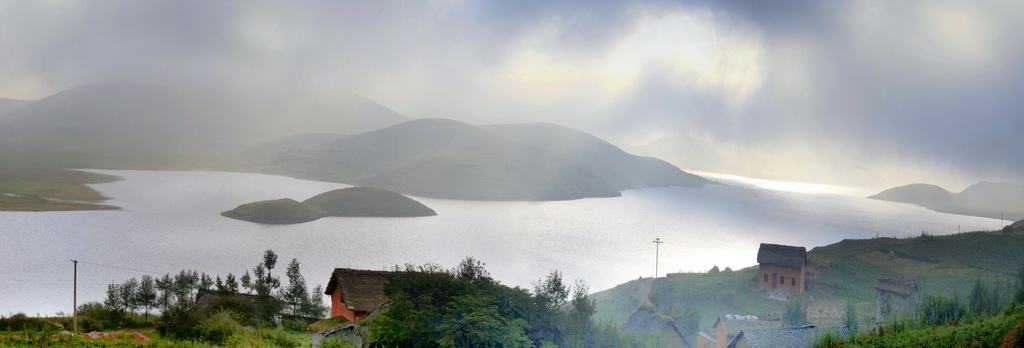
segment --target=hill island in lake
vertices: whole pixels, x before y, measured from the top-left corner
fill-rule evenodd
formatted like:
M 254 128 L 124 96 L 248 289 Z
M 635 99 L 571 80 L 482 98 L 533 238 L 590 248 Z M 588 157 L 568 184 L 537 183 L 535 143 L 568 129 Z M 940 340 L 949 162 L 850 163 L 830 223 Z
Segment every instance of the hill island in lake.
M 301 202 L 286 198 L 243 204 L 232 210 L 221 213 L 222 216 L 252 222 L 268 224 L 292 224 L 313 221 L 325 217 L 412 217 L 437 215 L 433 210 L 419 202 L 394 192 L 382 189 L 366 187 L 353 187 L 325 192 Z

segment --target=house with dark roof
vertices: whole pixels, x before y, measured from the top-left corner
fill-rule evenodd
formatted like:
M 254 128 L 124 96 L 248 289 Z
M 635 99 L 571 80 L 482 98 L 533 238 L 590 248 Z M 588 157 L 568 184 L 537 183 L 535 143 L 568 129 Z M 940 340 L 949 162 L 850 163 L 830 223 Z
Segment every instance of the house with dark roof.
M 813 325 L 806 325 L 808 326 L 785 328 L 786 329 L 750 329 L 741 331 L 725 346 L 728 348 L 766 348 L 789 347 L 812 347 L 827 334 L 831 334 L 840 339 L 845 340 L 849 339 L 849 332 L 845 326 L 835 327 L 817 327 Z
M 331 318 L 343 317 L 352 322 L 360 321 L 382 305 L 390 301 L 384 292 L 384 287 L 393 272 L 349 269 L 345 268 L 336 268 L 333 272 L 324 293 L 331 296 Z
M 698 348 L 725 348 L 738 334 L 744 330 L 759 330 L 780 329 L 784 327 L 780 320 L 765 320 L 753 315 L 740 315 L 726 314 L 718 317 L 712 327 L 715 330 L 713 335 L 702 332 L 698 333 L 697 344 Z
M 901 315 L 913 315 L 918 305 L 918 285 L 916 280 L 886 275 L 879 275 L 876 280 L 876 322 L 881 323 L 886 322 Z
M 759 264 L 759 271 L 758 288 L 765 290 L 776 290 L 781 289 L 786 290 L 793 294 L 802 294 L 806 287 L 805 281 L 807 260 L 807 253 L 805 247 L 788 246 L 784 245 L 761 243 L 758 251 L 757 260 Z

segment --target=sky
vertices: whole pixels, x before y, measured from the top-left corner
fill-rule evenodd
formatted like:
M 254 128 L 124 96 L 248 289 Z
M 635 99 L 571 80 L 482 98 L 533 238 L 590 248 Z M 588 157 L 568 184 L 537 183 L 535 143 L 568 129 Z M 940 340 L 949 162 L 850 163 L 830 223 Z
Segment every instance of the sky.
M 1013 0 L 973 1 L 581 1 L 577 0 L 515 1 L 104 1 L 0 0 L 0 98 L 40 99 L 76 84 L 125 80 L 270 89 L 289 96 L 324 98 L 348 90 L 408 115 L 468 115 L 486 122 L 552 122 L 594 133 L 628 150 L 665 158 L 687 170 L 860 187 L 881 188 L 918 182 L 937 183 L 955 192 L 978 181 L 1024 181 L 1024 114 L 1024 35 L 1024 2 Z

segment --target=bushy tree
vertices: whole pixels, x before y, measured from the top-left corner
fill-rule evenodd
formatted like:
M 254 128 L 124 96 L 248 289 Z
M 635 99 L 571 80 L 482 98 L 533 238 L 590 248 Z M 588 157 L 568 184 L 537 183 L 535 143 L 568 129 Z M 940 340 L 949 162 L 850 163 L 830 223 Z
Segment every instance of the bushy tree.
M 785 311 L 782 313 L 781 318 L 785 324 L 792 326 L 802 326 L 808 324 L 806 311 L 807 309 L 806 304 L 801 296 L 792 296 L 786 302 Z
M 137 300 L 138 305 L 145 309 L 145 316 L 149 317 L 150 309 L 159 305 L 156 283 L 151 275 L 143 275 L 139 284 L 136 302 Z

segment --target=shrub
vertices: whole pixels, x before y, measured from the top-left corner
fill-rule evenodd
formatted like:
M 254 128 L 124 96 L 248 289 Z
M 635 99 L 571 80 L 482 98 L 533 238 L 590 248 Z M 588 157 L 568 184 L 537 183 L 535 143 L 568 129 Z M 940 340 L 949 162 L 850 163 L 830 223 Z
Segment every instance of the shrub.
M 201 313 L 193 308 L 184 306 L 173 306 L 163 313 L 161 317 L 161 322 L 157 325 L 157 329 L 160 334 L 164 336 L 172 336 L 180 338 L 198 337 L 197 326 L 203 319 Z
M 224 310 L 216 313 L 205 319 L 199 324 L 197 329 L 202 339 L 206 340 L 219 345 L 224 344 L 228 338 L 242 330 L 242 326 L 234 318 L 234 313 L 228 310 Z
M 356 348 L 361 347 L 361 344 L 355 336 L 347 335 L 332 335 L 332 336 L 325 338 L 321 341 L 321 348 Z
M 60 329 L 59 325 L 41 318 L 31 318 L 23 313 L 17 313 L 8 318 L 0 317 L 0 331 L 51 331 Z

